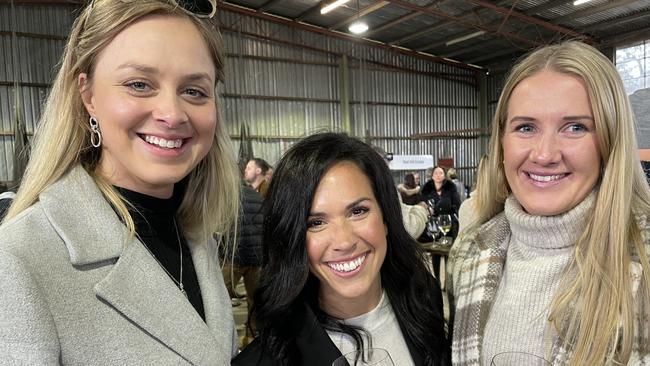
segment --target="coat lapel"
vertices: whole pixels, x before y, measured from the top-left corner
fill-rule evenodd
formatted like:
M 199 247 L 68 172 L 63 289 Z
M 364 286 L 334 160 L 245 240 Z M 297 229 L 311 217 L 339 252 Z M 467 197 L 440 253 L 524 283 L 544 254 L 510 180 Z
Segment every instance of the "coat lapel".
M 164 344 L 192 364 L 218 364 L 214 361 L 223 358 L 222 348 L 226 348 L 229 356 L 232 352 L 227 345 L 219 344 L 208 327 L 177 287 L 139 240 L 129 238 L 128 231 L 105 199 L 93 180 L 81 166 L 77 166 L 40 195 L 39 199 L 49 220 L 69 251 L 71 263 L 75 266 L 81 266 L 108 261 L 115 262 L 107 276 L 94 285 L 97 296 L 156 340 Z M 206 317 L 210 322 L 216 323 L 216 300 L 208 298 L 215 292 L 207 284 L 214 279 L 207 274 L 206 256 L 200 253 L 196 256 L 194 252 L 199 245 L 194 244 L 189 247 L 193 252 L 193 259 L 199 262 L 196 269 L 205 305 Z M 188 334 L 194 335 L 189 340 Z
M 300 327 L 299 334 L 296 338 L 297 347 L 300 351 L 303 358 L 303 365 L 318 366 L 331 366 L 333 361 L 342 355 L 338 348 L 334 344 L 325 330 L 318 322 L 314 314 L 309 305 L 305 303 L 303 308 L 302 320 L 296 325 Z
M 192 364 L 206 364 L 212 356 L 205 352 L 216 348 L 218 343 L 196 311 L 161 267 L 139 241 L 134 240 L 124 251 L 109 274 L 95 286 L 96 295 L 159 341 L 176 352 Z M 192 339 L 186 336 L 192 334 Z

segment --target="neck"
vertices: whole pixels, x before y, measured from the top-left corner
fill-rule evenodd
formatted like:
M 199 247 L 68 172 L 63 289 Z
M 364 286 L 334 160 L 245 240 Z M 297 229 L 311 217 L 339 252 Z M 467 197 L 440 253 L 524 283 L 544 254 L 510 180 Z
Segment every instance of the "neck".
M 339 319 L 350 319 L 367 313 L 373 310 L 380 302 L 383 291 L 379 282 L 371 287 L 368 293 L 354 298 L 348 298 L 344 297 L 339 294 L 329 294 L 321 288 L 319 298 L 320 296 L 320 306 L 324 312 L 333 317 Z
M 264 177 L 257 177 L 250 185 L 253 189 L 257 190 L 257 188 L 261 185 L 264 180 Z

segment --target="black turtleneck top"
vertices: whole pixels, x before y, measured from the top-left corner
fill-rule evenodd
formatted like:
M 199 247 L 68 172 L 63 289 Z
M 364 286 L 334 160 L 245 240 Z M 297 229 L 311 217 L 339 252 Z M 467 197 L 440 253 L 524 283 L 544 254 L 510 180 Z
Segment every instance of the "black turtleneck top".
M 172 197 L 168 199 L 161 199 L 125 189 L 120 187 L 115 187 L 121 195 L 138 210 L 135 210 L 127 204 L 130 213 L 134 222 L 137 235 L 159 263 L 173 279 L 176 289 L 180 292 L 177 285 L 180 279 L 180 267 L 181 263 L 179 251 L 179 238 L 182 246 L 183 284 L 189 301 L 205 322 L 205 317 L 200 288 L 189 249 L 180 227 L 177 235 L 174 219 L 175 214 L 182 201 L 182 189 L 176 186 Z

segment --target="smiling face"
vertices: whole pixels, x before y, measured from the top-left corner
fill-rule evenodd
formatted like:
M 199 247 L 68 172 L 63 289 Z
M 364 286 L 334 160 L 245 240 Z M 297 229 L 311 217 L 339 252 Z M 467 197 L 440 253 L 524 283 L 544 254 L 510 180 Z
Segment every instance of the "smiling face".
M 508 105 L 508 115 L 505 123 L 502 141 L 505 174 L 509 185 L 514 195 L 525 210 L 530 214 L 547 216 L 561 214 L 575 207 L 591 192 L 598 181 L 601 161 L 591 106 L 585 85 L 580 78 L 548 70 L 544 70 L 520 82 L 514 89 Z
M 98 169 L 114 185 L 157 197 L 170 197 L 173 192 L 173 185 L 185 177 L 205 156 L 212 146 L 217 119 L 215 96 L 215 67 L 205 42 L 195 25 L 188 18 L 171 16 L 157 15 L 143 18 L 124 29 L 99 53 L 92 75 L 80 74 L 79 81 L 83 101 L 89 114 L 98 120 L 103 140 L 101 157 Z
M 340 162 L 332 166 L 321 179 L 315 192 L 308 220 L 308 227 L 306 237 L 306 247 L 309 259 L 310 270 L 320 281 L 320 301 L 324 311 L 331 315 L 345 319 L 365 313 L 373 309 L 379 302 L 381 295 L 381 285 L 380 272 L 387 250 L 387 229 L 384 223 L 381 209 L 376 199 L 369 178 L 353 162 Z

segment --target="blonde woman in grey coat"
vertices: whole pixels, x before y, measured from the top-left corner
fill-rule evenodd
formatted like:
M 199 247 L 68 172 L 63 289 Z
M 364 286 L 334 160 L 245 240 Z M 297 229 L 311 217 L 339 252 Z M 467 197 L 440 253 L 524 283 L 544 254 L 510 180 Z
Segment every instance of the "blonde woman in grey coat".
M 171 0 L 94 0 L 82 11 L 73 28 L 35 136 L 31 159 L 18 193 L 0 229 L 0 364 L 65 365 L 227 365 L 236 350 L 235 333 L 229 298 L 216 259 L 215 232 L 225 234 L 231 227 L 239 207 L 238 179 L 231 146 L 217 110 L 216 83 L 222 80 L 223 56 L 218 32 L 213 21 L 215 1 L 196 1 L 196 7 L 187 9 Z

